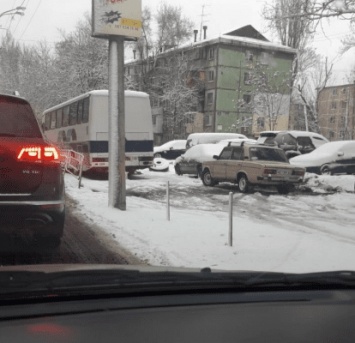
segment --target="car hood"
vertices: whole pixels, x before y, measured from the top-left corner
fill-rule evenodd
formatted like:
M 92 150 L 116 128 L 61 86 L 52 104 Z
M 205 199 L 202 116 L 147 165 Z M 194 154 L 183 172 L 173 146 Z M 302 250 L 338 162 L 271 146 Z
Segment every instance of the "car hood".
M 326 163 L 329 163 L 335 161 L 335 157 L 331 156 L 328 154 L 315 154 L 309 153 L 311 154 L 306 154 L 294 157 L 289 160 L 290 164 L 298 166 L 307 167 L 317 166 L 321 166 Z

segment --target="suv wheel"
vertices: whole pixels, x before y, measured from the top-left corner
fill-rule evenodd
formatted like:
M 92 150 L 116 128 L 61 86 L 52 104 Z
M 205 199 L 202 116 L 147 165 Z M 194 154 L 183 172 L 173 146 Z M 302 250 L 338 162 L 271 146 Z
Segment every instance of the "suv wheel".
M 246 176 L 244 174 L 240 176 L 238 182 L 238 187 L 241 193 L 247 193 L 248 192 L 250 187 L 249 182 Z
M 213 179 L 209 170 L 207 169 L 202 172 L 202 181 L 205 186 L 214 186 L 216 183 Z

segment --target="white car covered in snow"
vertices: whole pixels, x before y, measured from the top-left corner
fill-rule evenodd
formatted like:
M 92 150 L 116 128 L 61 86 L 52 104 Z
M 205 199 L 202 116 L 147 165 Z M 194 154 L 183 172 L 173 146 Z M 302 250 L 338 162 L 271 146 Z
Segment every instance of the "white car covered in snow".
M 186 140 L 172 140 L 160 146 L 154 147 L 154 158 L 162 158 L 170 160 L 175 160 L 175 159 L 186 151 Z
M 291 164 L 302 167 L 305 167 L 307 172 L 319 174 L 355 174 L 355 140 L 350 140 L 348 141 L 337 141 L 326 143 L 308 154 L 297 156 L 288 160 Z
M 200 176 L 201 174 L 201 168 L 203 162 L 212 161 L 214 155 L 219 155 L 220 153 L 227 144 L 221 144 L 219 143 L 213 144 L 201 144 L 194 146 L 189 149 L 182 155 L 175 160 L 175 171 L 177 175 L 190 174 Z

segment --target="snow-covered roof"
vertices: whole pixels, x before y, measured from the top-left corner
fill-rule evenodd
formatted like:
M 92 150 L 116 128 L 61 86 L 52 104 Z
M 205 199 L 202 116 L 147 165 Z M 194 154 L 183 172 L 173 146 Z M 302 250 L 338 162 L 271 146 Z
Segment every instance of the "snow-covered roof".
M 286 46 L 268 41 L 267 39 L 260 34 L 260 39 L 248 37 L 235 35 L 233 34 L 237 32 L 246 28 L 244 27 L 227 33 L 200 41 L 186 43 L 174 48 L 168 49 L 158 55 L 162 56 L 170 53 L 173 51 L 185 50 L 192 49 L 200 47 L 209 46 L 214 44 L 223 43 L 229 45 L 233 45 L 245 47 L 250 48 L 256 48 L 273 51 L 278 51 L 291 54 L 296 54 L 297 50 Z M 127 64 L 136 62 L 140 59 L 131 59 L 124 62 Z M 253 28 L 254 31 L 258 32 L 258 31 Z

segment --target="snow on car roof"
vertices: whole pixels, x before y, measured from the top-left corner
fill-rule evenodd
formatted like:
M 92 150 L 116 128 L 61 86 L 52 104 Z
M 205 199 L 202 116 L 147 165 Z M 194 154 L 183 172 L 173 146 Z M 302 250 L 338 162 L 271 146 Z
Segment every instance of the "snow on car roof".
M 202 144 L 196 145 L 187 150 L 183 156 L 188 159 L 196 159 L 197 161 L 201 161 L 205 159 L 206 158 L 210 158 L 214 155 L 219 155 L 225 146 L 225 144 L 221 144 L 217 143 L 216 144 L 210 143 L 205 143 L 207 144 Z

